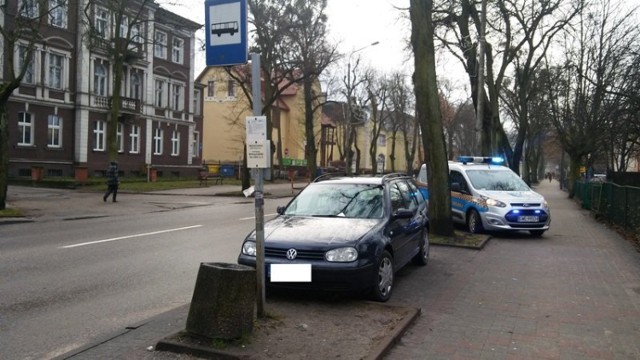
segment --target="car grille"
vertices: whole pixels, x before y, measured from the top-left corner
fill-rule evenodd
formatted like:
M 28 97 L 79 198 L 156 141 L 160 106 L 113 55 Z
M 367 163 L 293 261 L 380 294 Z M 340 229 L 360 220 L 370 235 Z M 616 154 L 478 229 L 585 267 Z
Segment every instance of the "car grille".
M 300 259 L 303 260 L 324 260 L 324 252 L 322 251 L 304 250 L 296 249 L 297 253 L 296 260 Z M 269 257 L 280 258 L 286 259 L 286 254 L 289 249 L 265 248 L 265 256 Z
M 539 207 L 542 205 L 539 203 L 511 203 L 510 205 L 513 207 Z

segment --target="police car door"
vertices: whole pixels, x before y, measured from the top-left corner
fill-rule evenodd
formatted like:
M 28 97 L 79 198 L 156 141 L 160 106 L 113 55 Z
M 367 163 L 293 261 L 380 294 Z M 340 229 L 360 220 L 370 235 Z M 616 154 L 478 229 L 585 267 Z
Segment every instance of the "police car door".
M 465 222 L 465 212 L 471 197 L 470 189 L 462 173 L 453 169 L 450 173 L 451 191 L 452 215 L 453 220 L 459 222 Z

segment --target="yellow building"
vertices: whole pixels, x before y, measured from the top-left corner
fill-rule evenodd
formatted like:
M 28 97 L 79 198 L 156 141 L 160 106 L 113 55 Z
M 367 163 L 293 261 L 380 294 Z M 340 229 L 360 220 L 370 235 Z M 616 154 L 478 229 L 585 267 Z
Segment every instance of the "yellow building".
M 402 131 L 397 131 L 395 136 L 388 125 L 380 131 L 377 137 L 375 153 L 373 157 L 369 154 L 372 140 L 376 135 L 374 129 L 374 123 L 367 111 L 363 111 L 360 122 L 353 125 L 352 129 L 355 133 L 356 146 L 354 146 L 354 153 L 357 147 L 360 151 L 359 165 L 355 165 L 358 157 L 354 155 L 352 167 L 352 172 L 371 173 L 373 168 L 373 162 L 377 163 L 377 173 L 390 172 L 390 171 L 411 173 L 412 169 L 407 169 L 405 154 L 404 137 Z M 323 128 L 319 150 L 321 156 L 319 165 L 323 167 L 330 166 L 345 167 L 340 160 L 344 153 L 342 149 L 344 142 L 344 135 L 346 131 L 345 118 L 347 103 L 328 103 L 323 108 L 323 116 L 322 120 Z M 390 155 L 395 152 L 395 159 L 392 167 Z M 395 151 L 393 147 L 395 139 Z
M 251 104 L 240 84 L 236 81 L 221 67 L 207 67 L 197 78 L 195 82 L 204 85 L 203 111 L 202 158 L 206 164 L 238 164 L 242 162 L 245 143 L 245 118 L 253 115 Z M 292 84 L 283 91 L 276 102 L 272 107 L 272 140 L 276 152 L 273 156 L 274 161 L 272 165 L 279 166 L 278 151 L 282 153 L 284 166 L 293 165 L 304 166 L 306 137 L 305 130 L 304 96 L 302 86 L 297 84 Z M 320 110 L 314 113 L 314 132 L 319 140 L 320 132 Z M 234 67 L 234 71 L 239 74 L 246 73 L 248 65 Z M 320 94 L 320 83 L 313 93 Z

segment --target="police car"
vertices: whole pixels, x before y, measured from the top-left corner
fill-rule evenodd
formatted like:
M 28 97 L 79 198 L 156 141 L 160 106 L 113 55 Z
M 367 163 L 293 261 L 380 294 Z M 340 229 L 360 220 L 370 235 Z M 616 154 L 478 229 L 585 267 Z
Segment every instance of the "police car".
M 551 220 L 550 210 L 543 196 L 535 192 L 514 172 L 506 166 L 500 165 L 504 161 L 500 158 L 462 156 L 456 162 L 452 161 L 448 162 L 451 191 L 452 213 L 453 221 L 465 224 L 469 232 L 476 233 L 487 231 L 528 231 L 532 236 L 539 237 L 549 228 Z M 426 170 L 424 163 L 418 175 L 417 182 L 428 196 Z

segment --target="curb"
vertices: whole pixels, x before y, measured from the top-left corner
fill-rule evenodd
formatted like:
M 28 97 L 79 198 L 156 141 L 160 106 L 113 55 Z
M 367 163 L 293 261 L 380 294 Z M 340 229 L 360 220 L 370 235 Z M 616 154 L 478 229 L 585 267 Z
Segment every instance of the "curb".
M 392 334 L 383 339 L 383 340 L 379 345 L 373 348 L 375 349 L 364 359 L 369 360 L 380 360 L 384 358 L 393 347 L 399 342 L 401 338 L 408 329 L 413 323 L 421 314 L 421 308 L 410 308 L 410 312 L 401 322 L 394 330 Z
M 165 351 L 177 354 L 189 355 L 211 359 L 236 360 L 243 360 L 250 359 L 254 356 L 245 354 L 238 354 L 233 352 L 207 347 L 169 340 L 166 338 L 172 338 L 184 331 L 182 330 L 156 342 L 155 351 Z M 421 308 L 406 308 L 409 310 L 402 320 L 393 329 L 390 335 L 386 336 L 381 342 L 374 346 L 372 348 L 364 359 L 369 360 L 382 360 L 401 338 L 408 329 L 421 314 Z M 399 306 L 392 306 L 398 308 L 405 308 Z M 393 305 L 384 305 L 388 307 Z

